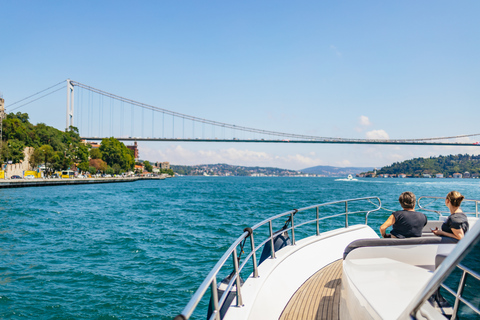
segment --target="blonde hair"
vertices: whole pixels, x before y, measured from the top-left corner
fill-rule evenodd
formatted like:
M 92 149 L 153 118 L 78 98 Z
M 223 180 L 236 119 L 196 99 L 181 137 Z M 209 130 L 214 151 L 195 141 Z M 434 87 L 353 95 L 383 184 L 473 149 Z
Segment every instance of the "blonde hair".
M 462 195 L 457 191 L 452 191 L 448 193 L 446 198 L 447 198 L 454 207 L 460 207 L 461 203 L 464 199 L 464 196 Z

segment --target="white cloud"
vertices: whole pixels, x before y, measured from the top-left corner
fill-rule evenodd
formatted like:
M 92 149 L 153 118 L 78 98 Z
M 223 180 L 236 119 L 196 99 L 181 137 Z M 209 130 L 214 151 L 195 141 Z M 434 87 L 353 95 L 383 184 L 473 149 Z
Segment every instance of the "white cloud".
M 349 160 L 345 159 L 346 160 L 342 160 L 336 164 L 338 164 L 338 166 L 343 167 L 348 167 L 352 166 L 352 164 Z
M 369 139 L 389 139 L 389 137 L 388 133 L 384 130 L 371 130 L 373 131 L 366 132 L 366 137 Z
M 172 164 L 181 165 L 191 165 L 225 163 L 233 165 L 248 166 L 274 167 L 297 170 L 315 166 L 323 165 L 345 167 L 351 166 L 360 167 L 375 167 L 379 168 L 393 163 L 420 157 L 425 157 L 454 154 L 479 154 L 480 147 L 469 147 L 412 146 L 408 145 L 338 145 L 318 144 L 310 145 L 306 148 L 293 144 L 289 144 L 273 147 L 269 145 L 262 146 L 254 145 L 243 146 L 243 148 L 230 147 L 226 145 L 221 146 L 213 145 L 195 145 L 187 144 L 173 145 L 146 143 L 141 142 L 139 146 L 140 158 L 154 162 L 161 161 L 168 161 Z M 375 130 L 368 132 L 367 137 L 374 139 L 388 139 L 388 134 L 383 130 Z
M 170 146 L 161 150 L 148 148 L 147 146 L 141 146 L 140 150 L 140 158 L 154 162 L 159 161 L 168 161 L 172 164 L 183 165 L 193 165 L 206 164 L 225 163 L 233 165 L 252 166 L 267 166 L 297 170 L 319 165 L 328 165 L 323 159 L 321 159 L 313 152 L 307 152 L 303 154 L 298 153 L 294 154 L 278 155 L 272 153 L 261 151 L 255 151 L 244 149 L 229 148 L 214 150 L 190 150 L 178 145 L 176 146 Z
M 359 117 L 359 124 L 362 126 L 368 126 L 372 125 L 372 124 L 368 117 L 363 115 Z
M 360 133 L 361 132 L 363 132 L 365 128 L 372 125 L 372 123 L 368 117 L 363 115 L 361 115 L 358 120 L 358 122 L 359 126 L 355 127 L 355 130 Z

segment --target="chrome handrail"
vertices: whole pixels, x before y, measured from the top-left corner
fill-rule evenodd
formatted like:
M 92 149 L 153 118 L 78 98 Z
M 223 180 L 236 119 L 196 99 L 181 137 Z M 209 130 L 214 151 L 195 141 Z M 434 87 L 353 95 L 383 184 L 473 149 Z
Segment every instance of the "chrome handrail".
M 173 320 L 189 319 L 205 294 L 210 287 L 212 291 L 213 307 L 213 311 L 210 319 L 220 319 L 220 310 L 225 302 L 228 294 L 236 287 L 237 302 L 237 306 L 242 306 L 242 301 L 240 279 L 240 273 L 252 258 L 253 270 L 253 278 L 258 277 L 258 266 L 256 258 L 256 251 L 260 249 L 270 240 L 272 250 L 269 258 L 275 258 L 274 238 L 278 235 L 286 231 L 291 231 L 292 237 L 292 245 L 295 245 L 295 230 L 307 224 L 316 223 L 316 236 L 320 236 L 319 227 L 320 221 L 345 215 L 345 227 L 348 227 L 348 220 L 351 215 L 362 213 L 366 213 L 366 223 L 370 213 L 382 209 L 381 200 L 377 197 L 372 196 L 345 200 L 335 201 L 292 210 L 279 214 L 264 220 L 250 228 L 246 228 L 241 236 L 235 240 L 229 248 L 222 256 L 203 281 L 182 312 Z M 232 256 L 234 269 L 233 275 L 221 297 L 218 297 L 217 281 L 216 278 L 222 268 L 226 263 L 230 256 Z M 245 257 L 243 262 L 239 265 L 237 257 L 237 248 L 246 238 L 250 238 L 251 246 L 251 252 Z M 319 209 L 323 207 L 332 206 L 338 204 L 345 204 L 345 212 L 339 213 L 324 217 L 319 217 Z M 316 209 L 316 218 L 296 225 L 294 222 L 294 217 L 296 213 L 307 211 L 312 209 Z M 253 231 L 267 224 L 269 228 L 269 237 L 255 247 Z M 374 206 L 374 209 L 359 211 L 349 211 L 349 203 L 360 201 L 367 201 Z M 291 223 L 290 227 L 274 233 L 273 230 L 273 222 L 288 215 L 290 218 L 286 221 Z M 372 201 L 376 200 L 378 204 Z
M 422 196 L 421 196 L 417 201 L 418 206 L 420 210 L 437 213 L 440 216 L 445 216 L 441 213 L 446 213 L 447 216 L 451 213 L 447 209 L 443 210 L 434 210 L 426 208 L 439 200 L 445 201 L 445 197 Z M 470 199 L 465 199 L 461 202 L 463 203 L 474 202 L 475 204 L 475 211 L 468 211 L 462 210 L 466 214 L 471 214 L 478 218 L 479 216 L 479 210 L 478 206 L 480 202 L 480 200 Z M 433 199 L 433 200 L 425 205 L 422 205 L 421 202 L 422 199 Z M 445 207 L 443 203 L 441 204 Z
M 456 292 L 443 283 L 441 285 L 444 289 L 455 297 L 453 312 L 451 320 L 456 319 L 458 312 L 460 300 L 462 302 L 479 315 L 480 315 L 480 310 L 474 306 L 468 301 L 462 297 L 463 293 L 463 289 L 465 288 L 466 280 L 467 275 L 473 276 L 475 278 L 480 282 L 480 275 L 468 268 L 460 264 L 456 267 L 463 271 L 460 282 L 459 283 L 458 288 Z
M 405 310 L 403 315 L 398 319 L 405 319 L 409 318 L 413 319 L 417 319 L 417 315 L 424 303 L 428 303 L 427 301 L 444 282 L 454 269 L 459 266 L 460 263 L 463 259 L 480 241 L 480 223 L 476 223 L 465 235 L 463 239 L 459 241 L 456 247 L 440 265 L 433 274 L 430 280 L 416 296 Z M 453 310 L 458 313 L 458 303 L 464 300 L 461 296 L 466 281 L 461 281 L 457 292 L 453 292 L 449 287 L 450 293 L 455 294 L 456 300 L 455 305 L 457 306 L 457 310 Z M 475 278 L 480 279 L 480 276 L 474 272 L 462 266 L 461 268 L 464 272 L 462 278 L 464 279 L 467 273 L 474 276 Z M 476 308 L 471 309 L 479 314 L 480 314 Z M 455 319 L 456 315 L 455 313 L 451 319 Z M 467 306 L 471 306 L 470 304 L 466 304 Z

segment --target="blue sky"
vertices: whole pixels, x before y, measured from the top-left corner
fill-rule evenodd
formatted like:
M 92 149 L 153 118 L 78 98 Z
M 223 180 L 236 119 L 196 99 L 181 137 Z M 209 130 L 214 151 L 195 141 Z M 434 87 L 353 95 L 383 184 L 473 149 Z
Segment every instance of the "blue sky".
M 73 2 L 0 1 L 1 20 L 0 88 L 7 105 L 68 78 L 102 90 L 155 106 L 198 117 L 248 127 L 310 135 L 350 138 L 423 138 L 479 133 L 480 81 L 480 1 L 341 1 L 91 1 Z M 140 142 L 140 155 L 142 159 L 183 164 L 223 163 L 300 169 L 317 165 L 379 167 L 411 158 L 461 153 L 479 154 L 478 148 L 412 147 L 331 145 L 164 143 Z M 16 110 L 29 113 L 32 123 L 43 122 L 61 129 L 65 127 L 66 91 L 62 91 Z M 479 141 L 479 136 L 466 141 Z

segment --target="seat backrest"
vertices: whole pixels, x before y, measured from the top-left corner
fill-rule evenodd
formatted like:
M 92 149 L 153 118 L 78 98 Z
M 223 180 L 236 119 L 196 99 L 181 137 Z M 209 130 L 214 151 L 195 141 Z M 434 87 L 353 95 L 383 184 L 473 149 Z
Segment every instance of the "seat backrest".
M 448 237 L 442 237 L 437 236 L 433 237 L 421 237 L 402 239 L 389 238 L 371 239 L 362 239 L 356 240 L 351 243 L 345 248 L 344 252 L 343 259 L 345 259 L 349 253 L 358 248 L 371 247 L 394 246 L 409 246 L 429 244 L 457 244 L 458 240 Z

